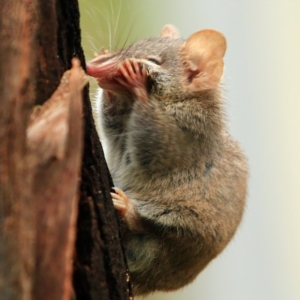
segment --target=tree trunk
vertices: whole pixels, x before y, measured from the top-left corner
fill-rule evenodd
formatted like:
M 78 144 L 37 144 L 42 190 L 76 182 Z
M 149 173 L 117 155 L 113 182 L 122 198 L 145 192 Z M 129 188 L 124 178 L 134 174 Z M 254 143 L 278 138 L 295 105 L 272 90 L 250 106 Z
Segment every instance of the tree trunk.
M 111 200 L 110 191 L 112 183 L 94 125 L 88 94 L 88 86 L 81 92 L 86 80 L 80 70 L 79 62 L 74 60 L 72 70 L 66 73 L 61 81 L 64 72 L 71 67 L 72 57 L 78 57 L 83 67 L 85 67 L 84 55 L 81 46 L 78 4 L 76 0 L 13 0 L 0 0 L 0 175 L 0 299 L 70 299 L 74 293 L 77 299 L 131 299 L 131 291 L 124 253 L 121 242 L 118 219 Z M 83 120 L 81 104 L 83 100 Z

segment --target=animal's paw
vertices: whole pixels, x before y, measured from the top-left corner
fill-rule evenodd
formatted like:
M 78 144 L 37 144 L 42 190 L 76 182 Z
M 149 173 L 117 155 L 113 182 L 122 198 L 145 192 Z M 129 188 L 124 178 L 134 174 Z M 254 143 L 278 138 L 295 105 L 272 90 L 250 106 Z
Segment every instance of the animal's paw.
M 116 187 L 113 188 L 115 192 L 112 192 L 111 194 L 113 202 L 115 208 L 123 218 L 124 217 L 132 210 L 132 205 L 130 200 L 122 190 Z
M 122 190 L 118 188 L 114 187 L 114 192 L 111 193 L 112 198 L 113 202 L 115 208 L 121 216 L 127 225 L 129 229 L 137 231 L 143 230 L 143 225 L 139 216 L 138 215 L 134 206 L 130 200 Z
M 121 78 L 117 78 L 117 81 L 123 86 L 130 92 L 132 93 L 134 97 L 143 101 L 146 101 L 148 97 L 146 88 L 147 80 L 147 72 L 144 66 L 140 64 L 134 59 L 125 59 L 119 66 L 119 71 L 122 76 Z

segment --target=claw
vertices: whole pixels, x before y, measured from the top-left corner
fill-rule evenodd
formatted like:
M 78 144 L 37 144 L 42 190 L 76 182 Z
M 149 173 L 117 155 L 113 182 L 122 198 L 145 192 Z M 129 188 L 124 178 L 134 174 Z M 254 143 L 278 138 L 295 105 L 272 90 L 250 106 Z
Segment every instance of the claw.
M 147 75 L 148 77 L 147 71 L 144 66 L 139 64 L 137 60 L 133 59 L 126 58 L 119 66 L 119 71 L 123 78 L 115 79 L 130 92 L 134 95 L 134 97 L 141 100 L 145 102 L 147 101 L 148 97 L 146 89 Z

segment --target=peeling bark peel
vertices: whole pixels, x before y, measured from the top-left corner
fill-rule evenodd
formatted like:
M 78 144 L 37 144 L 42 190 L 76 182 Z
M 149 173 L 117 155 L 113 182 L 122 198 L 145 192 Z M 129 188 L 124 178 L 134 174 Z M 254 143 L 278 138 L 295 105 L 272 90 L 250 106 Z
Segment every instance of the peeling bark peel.
M 40 109 L 33 112 L 27 132 L 27 142 L 30 152 L 32 167 L 34 174 L 32 193 L 36 200 L 37 214 L 37 225 L 39 229 L 36 233 L 36 267 L 35 271 L 36 277 L 33 290 L 34 299 L 69 299 L 72 291 L 72 260 L 74 252 L 76 222 L 78 203 L 77 189 L 80 172 L 82 151 L 82 132 L 83 128 L 82 117 L 82 90 L 87 81 L 87 77 L 81 68 L 78 59 L 73 59 L 73 67 L 63 75 L 60 85 L 51 97 Z

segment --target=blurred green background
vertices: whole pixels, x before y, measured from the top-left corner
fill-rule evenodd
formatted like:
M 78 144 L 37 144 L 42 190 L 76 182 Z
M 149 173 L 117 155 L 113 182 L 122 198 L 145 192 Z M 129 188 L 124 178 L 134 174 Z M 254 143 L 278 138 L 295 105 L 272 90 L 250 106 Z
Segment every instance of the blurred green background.
M 254 0 L 250 1 L 226 0 L 188 0 L 184 1 L 132 0 L 123 1 L 87 0 L 79 0 L 80 5 L 83 45 L 87 60 L 93 58 L 93 52 L 100 52 L 100 48 L 115 49 L 143 38 L 158 35 L 163 25 L 169 23 L 174 24 L 185 38 L 196 31 L 205 28 L 214 28 L 226 35 L 228 47 L 225 59 L 224 87 L 224 96 L 226 100 L 230 132 L 242 145 L 249 159 L 250 173 L 248 201 L 244 219 L 234 239 L 221 255 L 213 261 L 199 277 L 189 286 L 178 292 L 165 294 L 159 293 L 145 299 L 155 300 L 300 300 L 300 119 L 300 0 Z M 95 91 L 95 83 L 91 93 Z

